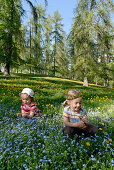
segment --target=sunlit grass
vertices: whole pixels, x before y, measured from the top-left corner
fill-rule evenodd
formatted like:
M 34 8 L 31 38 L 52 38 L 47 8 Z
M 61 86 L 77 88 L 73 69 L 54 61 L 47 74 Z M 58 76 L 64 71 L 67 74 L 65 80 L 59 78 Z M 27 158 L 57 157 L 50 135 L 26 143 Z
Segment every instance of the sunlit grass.
M 18 75 L 13 75 L 10 78 L 0 77 L 0 123 L 1 127 L 0 132 L 0 165 L 1 169 L 33 169 L 31 170 L 38 169 L 60 169 L 69 170 L 74 169 L 78 170 L 99 169 L 112 169 L 114 164 L 113 158 L 113 132 L 114 102 L 113 97 L 114 93 L 114 89 L 109 88 L 99 87 L 89 85 L 89 87 L 83 87 L 81 82 L 72 81 L 67 79 L 53 78 L 52 77 L 28 75 L 24 74 L 16 74 Z M 83 136 L 78 139 L 75 136 L 73 140 L 68 136 L 63 136 L 62 131 L 63 127 L 62 112 L 63 108 L 61 104 L 64 102 L 66 93 L 69 89 L 75 89 L 80 90 L 83 94 L 83 105 L 86 109 L 91 123 L 96 125 L 98 128 L 98 132 L 94 138 L 88 138 L 84 139 Z M 35 102 L 38 106 L 42 115 L 42 119 L 25 119 L 16 117 L 16 113 L 20 111 L 20 106 L 21 102 L 20 99 L 19 94 L 24 87 L 29 87 L 33 89 L 35 93 L 34 98 Z

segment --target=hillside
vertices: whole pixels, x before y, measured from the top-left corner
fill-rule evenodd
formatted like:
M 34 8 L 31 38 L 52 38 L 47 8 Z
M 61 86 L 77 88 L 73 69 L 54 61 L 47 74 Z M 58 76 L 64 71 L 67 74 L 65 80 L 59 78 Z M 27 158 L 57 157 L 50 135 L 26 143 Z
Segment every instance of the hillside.
M 10 77 L 4 77 L 0 74 L 0 112 L 1 136 L 0 140 L 1 146 L 0 145 L 1 165 L 2 169 L 51 169 L 93 169 L 111 169 L 113 166 L 112 154 L 113 142 L 113 134 L 112 136 L 113 129 L 114 95 L 114 89 L 89 84 L 89 87 L 83 87 L 83 83 L 66 79 L 56 78 L 45 76 L 34 75 L 20 74 L 14 74 Z M 69 136 L 64 136 L 62 132 L 63 126 L 62 111 L 63 109 L 62 102 L 64 102 L 66 93 L 70 89 L 76 89 L 81 91 L 83 95 L 83 104 L 82 104 L 87 111 L 91 123 L 96 125 L 98 128 L 98 132 L 95 138 L 88 138 L 84 139 L 83 136 L 78 140 L 76 136 L 73 140 Z M 16 113 L 20 112 L 20 106 L 21 102 L 20 99 L 19 94 L 25 86 L 33 89 L 35 93 L 34 98 L 35 102 L 40 110 L 42 117 L 41 119 L 28 119 L 20 118 L 16 117 Z

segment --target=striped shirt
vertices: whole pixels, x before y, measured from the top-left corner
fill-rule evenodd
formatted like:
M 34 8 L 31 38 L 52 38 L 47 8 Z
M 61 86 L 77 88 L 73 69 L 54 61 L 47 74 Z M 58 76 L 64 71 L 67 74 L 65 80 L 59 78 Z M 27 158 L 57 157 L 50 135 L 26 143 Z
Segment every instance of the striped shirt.
M 35 114 L 36 115 L 40 117 L 41 117 L 41 115 L 38 108 L 34 103 L 33 101 L 29 106 L 26 106 L 23 102 L 21 105 L 21 110 L 23 110 L 23 112 L 29 115 L 30 115 L 30 112 L 34 112 Z
M 63 117 L 66 117 L 70 120 L 68 121 L 74 123 L 81 120 L 81 116 L 82 118 L 85 114 L 86 116 L 86 110 L 82 108 L 81 109 L 79 113 L 76 113 L 71 110 L 69 106 L 67 106 L 66 108 L 65 106 L 63 113 Z

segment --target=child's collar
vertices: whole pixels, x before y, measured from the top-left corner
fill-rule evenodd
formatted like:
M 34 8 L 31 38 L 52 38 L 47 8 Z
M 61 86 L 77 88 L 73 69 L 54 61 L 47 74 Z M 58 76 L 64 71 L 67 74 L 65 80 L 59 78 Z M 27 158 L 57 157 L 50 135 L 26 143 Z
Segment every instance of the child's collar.
M 30 107 L 31 107 L 35 105 L 34 102 L 30 102 L 32 103 L 27 106 Z M 22 106 L 25 106 L 24 102 L 23 104 L 22 102 Z

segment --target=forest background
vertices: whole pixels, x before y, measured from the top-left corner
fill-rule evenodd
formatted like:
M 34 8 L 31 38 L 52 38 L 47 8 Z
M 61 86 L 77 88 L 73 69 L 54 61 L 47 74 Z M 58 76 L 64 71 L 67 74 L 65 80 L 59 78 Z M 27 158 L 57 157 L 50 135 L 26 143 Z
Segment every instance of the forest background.
M 113 38 L 113 24 L 111 20 L 111 16 L 114 9 L 114 5 L 112 0 L 78 0 L 77 6 L 74 10 L 74 16 L 73 23 L 71 27 L 71 30 L 67 35 L 63 28 L 62 17 L 57 9 L 52 16 L 46 12 L 46 8 L 48 4 L 48 0 L 45 0 L 45 7 L 42 6 L 38 0 L 39 6 L 34 6 L 30 0 L 24 0 L 31 6 L 31 17 L 26 25 L 23 25 L 23 17 L 26 11 L 23 7 L 22 0 L 0 0 L 0 57 L 1 71 L 3 68 L 5 76 L 9 76 L 11 72 L 16 73 L 20 72 L 27 73 L 42 74 L 72 79 L 74 80 L 83 81 L 86 77 L 90 83 L 107 86 L 114 87 L 114 81 L 113 83 L 114 75 L 114 64 L 113 57 L 114 53 L 113 50 L 114 45 Z

